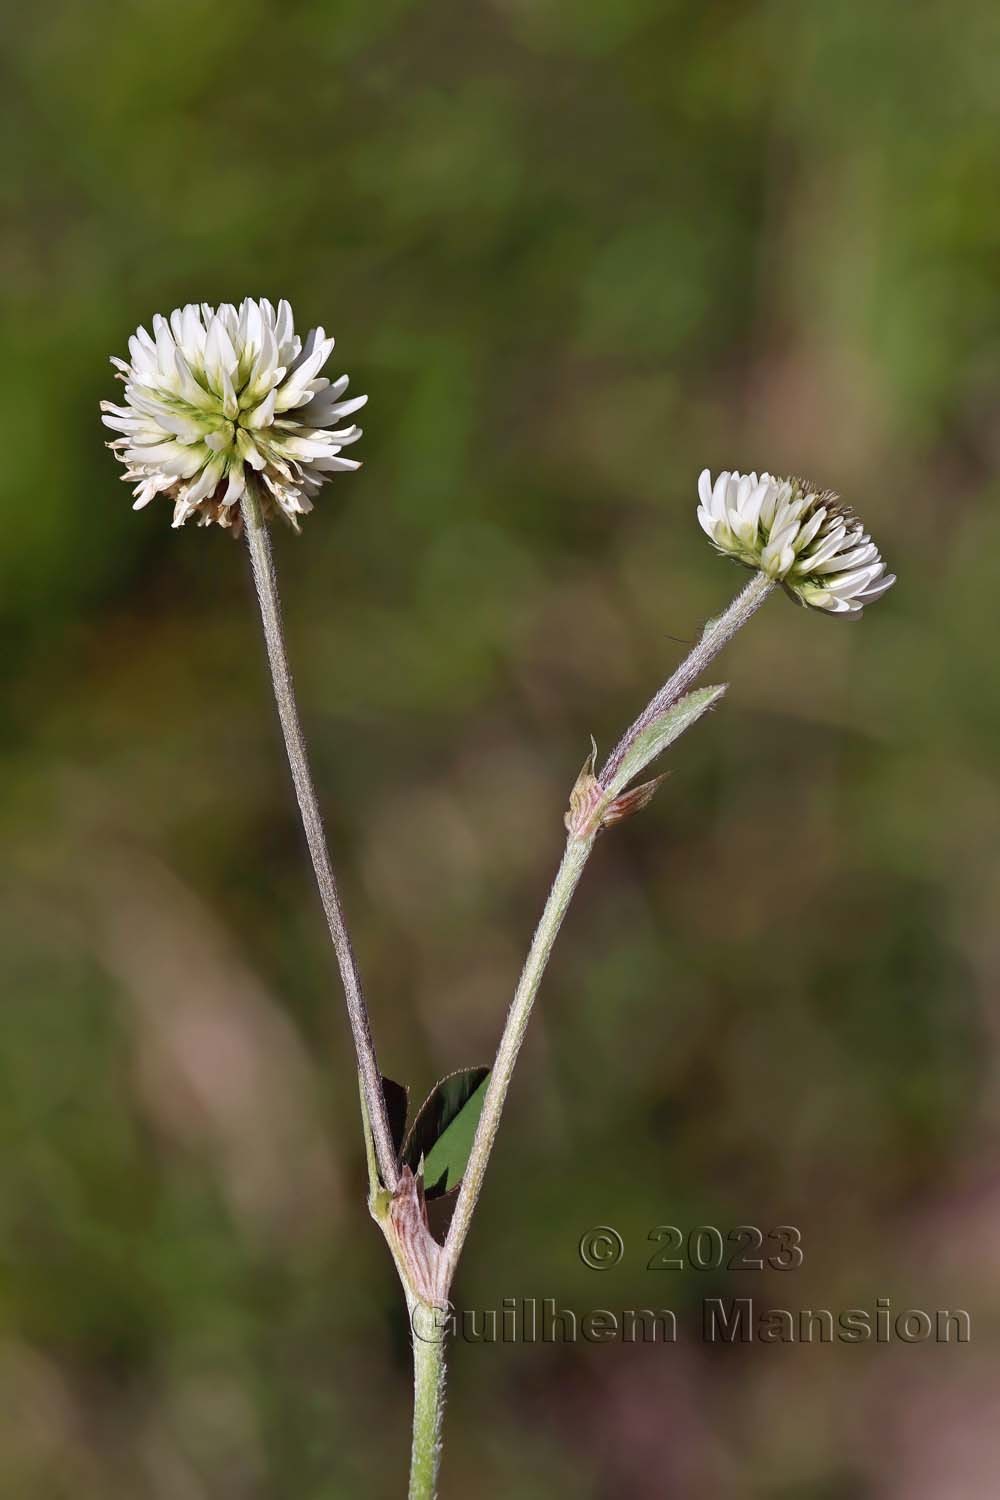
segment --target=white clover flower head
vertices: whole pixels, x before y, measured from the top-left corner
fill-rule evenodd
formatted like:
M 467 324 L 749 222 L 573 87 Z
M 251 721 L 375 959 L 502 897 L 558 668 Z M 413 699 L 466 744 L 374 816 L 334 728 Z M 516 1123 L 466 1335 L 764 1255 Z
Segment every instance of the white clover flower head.
M 718 551 L 780 583 L 788 594 L 803 605 L 833 613 L 857 615 L 895 582 L 858 517 L 830 490 L 820 492 L 800 478 L 779 479 L 768 474 L 721 472 L 714 483 L 707 468 L 699 477 L 698 521 Z
M 249 484 L 254 484 L 266 520 L 280 513 L 298 530 L 298 518 L 312 509 L 312 498 L 333 472 L 358 469 L 359 463 L 341 456 L 341 450 L 362 436 L 357 425 L 337 425 L 366 403 L 366 395 L 345 400 L 346 374 L 332 382 L 320 374 L 336 343 L 318 326 L 303 341 L 296 335 L 289 302 L 245 299 L 240 306 L 192 304 L 153 319 L 152 336 L 141 326 L 129 340 L 130 361 L 111 359 L 125 385 L 124 406 L 102 401 L 103 423 L 122 435 L 108 444 L 125 467 L 124 480 L 134 482 L 135 510 L 162 493 L 173 502 L 175 528 L 196 514 L 199 526 L 215 522 L 240 533 L 240 500 Z

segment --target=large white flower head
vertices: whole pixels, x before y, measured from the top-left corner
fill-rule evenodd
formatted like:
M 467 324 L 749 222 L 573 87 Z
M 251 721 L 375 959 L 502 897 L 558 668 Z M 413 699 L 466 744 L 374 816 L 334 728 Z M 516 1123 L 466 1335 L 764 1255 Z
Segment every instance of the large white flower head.
M 319 375 L 336 343 L 318 326 L 303 341 L 296 335 L 289 302 L 245 299 L 239 307 L 190 304 L 152 322 L 152 337 L 143 326 L 129 339 L 130 362 L 112 358 L 125 385 L 125 405 L 101 402 L 104 424 L 121 434 L 109 446 L 125 466 L 124 480 L 134 483 L 134 509 L 140 509 L 161 493 L 173 501 L 175 528 L 196 514 L 200 525 L 219 524 L 241 530 L 240 500 L 249 484 L 254 483 L 266 519 L 280 513 L 298 530 L 298 517 L 312 510 L 312 498 L 334 471 L 358 469 L 359 463 L 341 456 L 341 449 L 361 437 L 359 426 L 338 424 L 366 403 L 367 396 L 344 400 L 348 376 L 331 381 Z
M 842 614 L 858 614 L 896 582 L 857 516 L 830 490 L 819 492 L 803 480 L 723 471 L 713 483 L 707 468 L 700 474 L 698 520 L 717 550 L 781 583 L 788 594 L 805 606 Z

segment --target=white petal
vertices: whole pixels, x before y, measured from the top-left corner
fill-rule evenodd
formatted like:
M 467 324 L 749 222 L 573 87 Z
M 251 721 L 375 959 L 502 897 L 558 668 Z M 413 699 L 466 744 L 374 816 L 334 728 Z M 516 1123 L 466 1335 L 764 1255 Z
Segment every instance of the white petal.
M 250 429 L 257 429 L 270 426 L 273 421 L 275 412 L 276 391 L 272 389 L 262 402 L 245 413 L 242 420 L 244 426 Z
M 868 587 L 884 570 L 884 566 L 880 561 L 875 564 L 849 572 L 830 575 L 823 578 L 823 586 L 830 592 L 842 598 L 852 596 Z
M 712 493 L 711 508 L 713 515 L 721 519 L 725 514 L 729 480 L 730 476 L 729 471 L 724 471 L 719 474 L 715 482 Z
M 889 589 L 896 581 L 896 575 L 888 574 L 876 580 L 856 596 L 859 602 L 866 603 L 874 601 Z
M 223 506 L 229 506 L 237 502 L 245 492 L 247 483 L 245 470 L 241 463 L 230 469 L 228 486 L 222 500 Z
M 812 570 L 826 575 L 846 571 L 877 560 L 879 555 L 877 547 L 870 542 L 865 545 L 853 548 L 837 554 L 832 558 L 822 563 Z

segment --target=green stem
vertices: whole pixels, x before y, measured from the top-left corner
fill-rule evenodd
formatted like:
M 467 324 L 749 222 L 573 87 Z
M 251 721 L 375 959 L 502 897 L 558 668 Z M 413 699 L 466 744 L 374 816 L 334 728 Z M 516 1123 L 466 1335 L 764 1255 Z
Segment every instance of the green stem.
M 447 1268 L 446 1285 L 450 1284 L 467 1235 L 495 1140 L 513 1072 L 524 1038 L 533 1005 L 555 941 L 594 844 L 595 834 L 585 838 L 570 836 L 534 936 L 508 1015 L 488 1084 L 480 1117 L 444 1249 Z
M 567 910 L 593 848 L 595 833 L 585 837 L 571 834 L 534 937 L 506 1021 L 445 1246 L 445 1287 L 450 1287 L 469 1230 L 499 1126 L 512 1075 L 542 977 Z M 636 737 L 666 709 L 676 703 L 771 593 L 775 583 L 759 571 L 721 614 L 707 623 L 697 644 L 622 737 L 599 775 L 600 784 L 607 786 Z
M 414 1379 L 414 1403 L 410 1477 L 408 1494 L 409 1500 L 435 1500 L 441 1452 L 441 1435 L 445 1394 L 445 1331 L 431 1309 L 423 1308 L 428 1317 L 428 1328 L 422 1331 L 411 1306 L 411 1322 L 415 1323 L 413 1339 Z M 421 1331 L 429 1333 L 430 1337 L 420 1337 Z

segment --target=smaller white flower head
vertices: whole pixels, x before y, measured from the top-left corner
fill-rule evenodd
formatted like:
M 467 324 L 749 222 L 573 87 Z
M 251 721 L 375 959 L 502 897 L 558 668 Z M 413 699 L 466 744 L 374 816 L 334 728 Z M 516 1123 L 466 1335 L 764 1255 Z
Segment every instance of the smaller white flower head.
M 831 491 L 818 492 L 803 480 L 723 471 L 713 483 L 708 469 L 700 474 L 698 520 L 717 550 L 781 583 L 789 595 L 805 606 L 840 614 L 858 614 L 896 582 L 857 516 Z
M 135 510 L 162 493 L 173 502 L 175 528 L 196 514 L 200 525 L 215 523 L 241 530 L 240 500 L 250 482 L 256 485 L 265 519 L 280 513 L 298 530 L 298 517 L 312 510 L 312 498 L 333 472 L 357 469 L 360 463 L 341 457 L 341 449 L 361 437 L 360 427 L 339 424 L 366 403 L 366 396 L 343 400 L 349 377 L 332 381 L 319 375 L 336 343 L 319 326 L 302 341 L 296 334 L 289 302 L 245 299 L 240 306 L 193 304 L 152 320 L 152 336 L 141 326 L 129 341 L 130 361 L 111 359 L 125 385 L 124 406 L 102 401 L 103 422 L 121 435 L 108 445 L 125 466 L 124 480 L 134 483 Z

